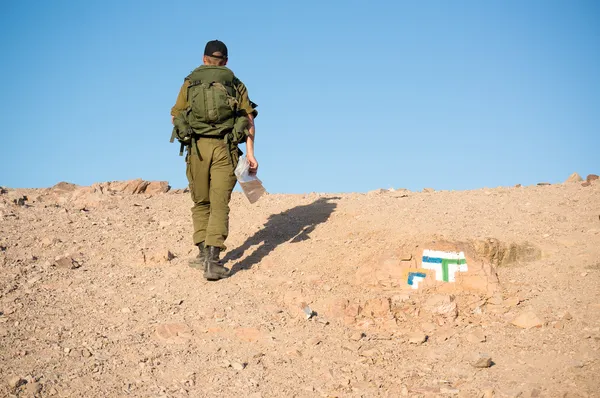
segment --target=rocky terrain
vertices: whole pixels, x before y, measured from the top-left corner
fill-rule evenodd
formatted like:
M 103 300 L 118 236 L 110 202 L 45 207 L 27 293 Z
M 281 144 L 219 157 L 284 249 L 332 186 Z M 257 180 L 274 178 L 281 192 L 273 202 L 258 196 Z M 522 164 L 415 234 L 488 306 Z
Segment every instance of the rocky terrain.
M 197 253 L 191 242 L 190 196 L 185 191 L 172 191 L 166 182 L 127 181 L 96 184 L 88 188 L 62 182 L 49 189 L 0 189 L 0 396 L 17 397 L 431 397 L 600 397 L 600 183 L 593 174 L 583 181 L 576 174 L 563 184 L 490 188 L 468 191 L 433 191 L 381 190 L 364 194 L 266 195 L 252 206 L 240 192 L 232 198 L 231 233 L 224 259 L 233 274 L 229 279 L 209 283 L 186 261 Z

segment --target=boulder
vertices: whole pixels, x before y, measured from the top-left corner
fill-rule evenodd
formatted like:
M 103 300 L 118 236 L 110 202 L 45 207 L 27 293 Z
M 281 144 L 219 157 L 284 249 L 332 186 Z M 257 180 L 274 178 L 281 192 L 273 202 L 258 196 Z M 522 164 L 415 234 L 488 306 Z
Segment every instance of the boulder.
M 153 181 L 149 183 L 145 189 L 144 193 L 149 194 L 154 194 L 165 193 L 169 191 L 170 187 L 167 181 Z
M 565 182 L 566 183 L 574 183 L 583 181 L 583 179 L 579 174 L 575 172 L 569 176 Z

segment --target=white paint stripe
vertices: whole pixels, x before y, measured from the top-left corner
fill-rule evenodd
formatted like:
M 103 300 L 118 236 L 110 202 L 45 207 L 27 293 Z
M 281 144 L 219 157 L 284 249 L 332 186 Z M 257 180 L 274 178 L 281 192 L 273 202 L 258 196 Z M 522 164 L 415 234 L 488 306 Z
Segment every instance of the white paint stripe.
M 412 289 L 418 289 L 419 286 L 418 286 L 420 282 L 424 280 L 426 278 L 415 276 L 414 276 L 412 280 L 413 284 L 411 285 Z
M 423 255 L 423 257 L 439 258 L 446 259 L 452 259 L 454 260 L 465 259 L 465 257 L 464 252 L 449 252 L 430 250 L 424 250 Z

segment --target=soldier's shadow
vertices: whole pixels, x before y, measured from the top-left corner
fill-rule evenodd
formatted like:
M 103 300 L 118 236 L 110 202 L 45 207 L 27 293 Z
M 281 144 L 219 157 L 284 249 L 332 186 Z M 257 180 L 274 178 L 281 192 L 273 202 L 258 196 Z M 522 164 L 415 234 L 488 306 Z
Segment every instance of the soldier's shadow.
M 231 274 L 248 269 L 257 264 L 279 245 L 287 242 L 294 243 L 310 239 L 309 235 L 317 225 L 326 221 L 338 205 L 330 201 L 341 199 L 337 197 L 330 197 L 328 198 L 321 198 L 310 204 L 296 207 L 270 216 L 263 228 L 250 237 L 240 246 L 227 253 L 223 259 L 223 263 L 239 260 L 247 250 L 254 246 L 259 245 L 255 250 L 241 261 L 232 265 Z

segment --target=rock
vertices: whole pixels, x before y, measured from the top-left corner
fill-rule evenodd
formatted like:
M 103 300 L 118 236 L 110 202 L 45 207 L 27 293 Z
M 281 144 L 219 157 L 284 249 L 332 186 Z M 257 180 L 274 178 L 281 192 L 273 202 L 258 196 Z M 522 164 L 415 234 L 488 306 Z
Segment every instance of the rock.
M 591 184 L 594 181 L 598 180 L 600 177 L 597 175 L 593 174 L 589 174 L 586 178 L 586 182 Z
M 431 188 L 423 188 L 422 192 L 425 193 L 431 193 L 435 192 L 435 189 Z
M 56 192 L 60 194 L 63 193 L 69 193 L 75 191 L 79 186 L 75 184 L 66 182 L 63 181 L 58 183 L 51 188 L 51 190 Z
M 443 329 L 436 333 L 435 338 L 436 336 L 436 340 L 441 342 L 445 341 L 449 339 L 456 334 L 455 330 L 451 328 L 445 328 L 447 329 Z
M 579 182 L 583 181 L 583 179 L 579 174 L 575 172 L 569 176 L 565 182 L 566 183 L 570 183 Z
M 580 185 L 583 187 L 588 187 L 592 184 L 591 183 L 586 181 L 587 182 L 584 182 Z
M 547 186 L 551 185 L 550 183 L 546 182 L 541 182 L 536 184 L 539 186 Z
M 366 194 L 371 195 L 379 195 L 384 194 L 390 192 L 389 190 L 385 189 L 377 189 L 375 190 L 370 191 Z
M 543 325 L 543 321 L 533 312 L 529 311 L 530 312 L 525 312 L 521 314 L 511 322 L 514 325 L 525 329 L 529 329 L 535 327 L 540 327 Z
M 47 248 L 55 245 L 61 242 L 60 241 L 60 240 L 56 238 L 45 237 L 40 241 L 41 245 L 43 248 Z
M 167 181 L 153 181 L 149 183 L 145 189 L 144 193 L 149 194 L 154 194 L 165 193 L 169 191 L 171 187 L 169 185 Z
M 28 382 L 24 379 L 18 376 L 14 376 L 9 379 L 8 382 L 10 388 L 15 389 L 27 383 Z
M 76 269 L 81 267 L 81 263 L 69 256 L 60 256 L 56 257 L 54 262 L 54 266 L 61 268 L 70 269 Z
M 477 329 L 467 335 L 467 341 L 474 344 L 484 342 L 486 341 L 486 336 L 482 330 L 481 329 Z
M 28 197 L 24 195 L 14 199 L 13 198 L 13 203 L 18 206 L 25 206 L 27 201 L 28 201 Z
M 30 397 L 37 396 L 42 390 L 42 386 L 40 383 L 36 382 L 31 382 L 33 383 L 28 383 L 24 389 L 24 391 L 26 396 L 32 396 Z
M 449 320 L 453 320 L 457 318 L 458 314 L 457 306 L 453 296 L 436 294 L 429 297 L 425 303 L 425 309 L 433 314 L 437 315 L 441 315 L 445 317 Z
M 159 265 L 164 264 L 169 262 L 175 258 L 175 256 L 170 250 L 162 248 L 156 249 L 142 249 L 138 254 L 138 263 L 144 265 Z
M 565 313 L 560 314 L 559 318 L 563 320 L 572 320 L 573 318 L 571 314 L 567 311 L 563 312 Z
M 90 351 L 86 348 L 83 348 L 81 351 L 81 353 L 82 357 L 87 358 L 91 357 L 92 355 Z
M 494 398 L 495 392 L 496 391 L 492 388 L 487 388 L 481 391 L 481 398 Z
M 515 307 L 522 301 L 517 297 L 512 297 L 514 298 L 509 298 L 505 300 L 504 299 L 503 305 L 506 307 Z
M 427 341 L 427 335 L 423 333 L 419 332 L 415 332 L 407 335 L 407 336 L 409 343 L 418 345 L 422 344 Z
M 298 357 L 302 357 L 302 352 L 300 350 L 296 349 L 293 349 L 286 351 L 286 353 L 289 356 Z
M 575 360 L 570 363 L 571 367 L 576 368 L 582 368 L 586 365 L 585 364 L 583 361 Z
M 390 300 L 387 298 L 380 298 L 376 299 L 371 299 L 366 302 L 362 311 L 362 315 L 371 317 L 376 318 L 382 318 L 387 317 L 390 312 Z
M 528 242 L 510 243 L 505 243 L 493 238 L 489 238 L 487 239 L 475 242 L 476 250 L 480 256 L 486 259 L 492 264 L 498 266 L 506 266 L 515 263 L 536 261 L 542 259 L 542 253 L 540 248 Z
M 533 398 L 537 398 L 541 396 L 541 390 L 534 388 L 529 393 L 528 397 Z
M 368 357 L 372 357 L 376 356 L 379 352 L 376 348 L 369 348 L 362 350 L 360 353 L 361 356 Z
M 493 363 L 491 358 L 489 355 L 482 353 L 475 353 L 470 356 L 469 361 L 469 362 L 473 367 L 478 368 L 487 368 L 491 367 Z
M 243 341 L 251 343 L 253 342 L 257 342 L 261 337 L 261 331 L 255 328 L 237 328 L 235 332 L 237 338 Z
M 422 324 L 421 323 L 421 328 L 425 333 L 429 334 L 435 331 L 436 327 L 436 326 L 434 323 L 430 322 L 426 322 Z
M 452 395 L 456 395 L 460 393 L 460 390 L 453 388 L 445 387 L 441 387 L 440 389 L 440 393 L 443 394 Z
M 246 363 L 232 362 L 231 365 L 231 367 L 235 370 L 239 371 L 244 370 L 247 364 Z
M 161 324 L 156 327 L 155 332 L 155 337 L 160 341 L 167 343 L 181 344 L 187 342 L 192 336 L 191 331 L 188 326 L 182 323 L 171 323 L 169 324 Z
M 349 336 L 350 340 L 356 341 L 360 341 L 363 338 L 367 336 L 363 333 L 361 332 L 354 332 Z

